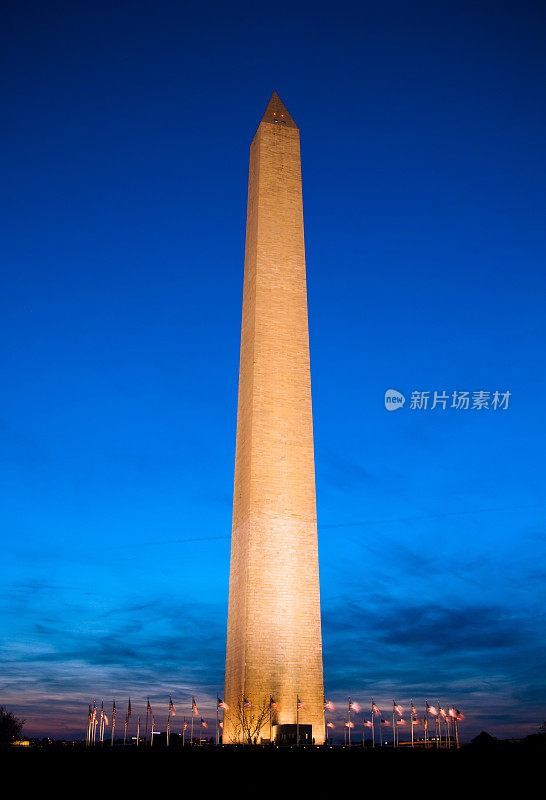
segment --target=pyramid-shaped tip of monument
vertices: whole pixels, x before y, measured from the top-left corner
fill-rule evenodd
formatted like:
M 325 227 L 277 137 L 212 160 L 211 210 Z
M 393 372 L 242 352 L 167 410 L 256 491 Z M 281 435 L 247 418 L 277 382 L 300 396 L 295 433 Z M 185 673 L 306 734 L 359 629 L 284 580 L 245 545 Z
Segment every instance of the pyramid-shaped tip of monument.
M 274 91 L 263 116 L 261 122 L 272 123 L 294 128 L 298 127 L 284 105 L 276 91 Z

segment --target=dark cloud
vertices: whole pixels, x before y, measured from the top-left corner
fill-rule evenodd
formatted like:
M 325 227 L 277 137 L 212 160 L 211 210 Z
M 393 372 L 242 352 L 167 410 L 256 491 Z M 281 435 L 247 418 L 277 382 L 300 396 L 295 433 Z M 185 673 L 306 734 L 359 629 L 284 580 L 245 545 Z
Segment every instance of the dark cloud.
M 410 650 L 417 649 L 431 653 L 445 653 L 494 650 L 519 646 L 534 639 L 527 619 L 516 614 L 510 615 L 503 607 L 470 605 L 454 608 L 426 605 L 411 605 L 405 602 L 399 603 L 384 598 L 375 606 L 362 606 L 350 602 L 332 609 L 325 609 L 323 616 L 324 629 L 335 641 L 340 639 L 362 641 L 371 640 L 375 643 Z
M 410 607 L 405 606 L 390 614 L 374 620 L 377 635 L 386 643 L 406 646 L 409 641 L 412 647 L 419 647 L 433 652 L 448 653 L 473 650 L 479 651 L 511 647 L 523 644 L 529 637 L 529 633 L 524 629 L 525 623 L 521 618 L 508 616 L 505 608 L 493 607 L 468 606 L 455 609 L 448 608 Z
M 372 472 L 360 463 L 350 459 L 345 456 L 330 450 L 322 450 L 317 453 L 316 460 L 317 483 L 323 482 L 337 489 L 340 489 L 345 491 L 361 487 L 363 483 L 373 483 L 376 479 Z
M 486 716 L 498 706 L 504 706 L 509 719 L 516 722 L 519 714 L 515 700 L 520 686 L 532 685 L 536 664 L 544 661 L 530 619 L 520 611 L 509 612 L 506 608 L 492 605 L 470 605 L 454 608 L 424 604 L 414 604 L 377 597 L 364 606 L 349 602 L 324 609 L 323 619 L 325 672 L 329 692 L 361 693 L 368 695 L 446 696 L 474 708 L 476 713 L 481 708 Z M 535 702 L 544 705 L 546 701 L 546 690 L 541 681 L 536 684 Z

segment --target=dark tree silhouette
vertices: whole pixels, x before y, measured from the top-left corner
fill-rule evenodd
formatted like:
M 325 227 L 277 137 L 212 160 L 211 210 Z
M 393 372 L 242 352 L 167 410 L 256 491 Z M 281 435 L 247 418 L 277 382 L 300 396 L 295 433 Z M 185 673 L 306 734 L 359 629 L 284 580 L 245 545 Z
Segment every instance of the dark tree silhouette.
M 269 723 L 270 708 L 269 703 L 265 697 L 260 707 L 251 707 L 249 711 L 245 706 L 244 701 L 240 699 L 235 710 L 234 728 L 237 735 L 242 737 L 243 741 L 248 744 L 256 744 L 259 739 L 261 732 Z
M 21 720 L 14 716 L 12 712 L 8 712 L 4 706 L 0 706 L 0 744 L 8 744 L 16 740 L 20 737 L 25 720 Z
M 482 747 L 489 748 L 494 747 L 498 744 L 498 740 L 495 737 L 484 731 L 483 731 L 475 737 L 470 741 L 470 746 L 477 747 Z

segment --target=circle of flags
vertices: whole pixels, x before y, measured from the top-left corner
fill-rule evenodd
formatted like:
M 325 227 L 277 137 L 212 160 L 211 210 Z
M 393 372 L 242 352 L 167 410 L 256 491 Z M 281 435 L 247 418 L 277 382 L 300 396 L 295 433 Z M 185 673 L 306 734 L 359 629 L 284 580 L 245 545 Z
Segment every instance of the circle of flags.
M 409 729 L 411 740 L 403 743 L 414 746 L 435 747 L 459 747 L 459 725 L 466 717 L 455 705 L 442 706 L 439 701 L 435 706 L 426 700 L 421 716 L 411 699 L 408 710 L 393 698 L 392 703 L 392 716 L 382 711 L 372 697 L 369 709 L 369 718 L 364 714 L 360 721 L 353 716 L 362 714 L 361 705 L 349 696 L 347 703 L 347 717 L 344 721 L 346 743 L 351 744 L 351 732 L 362 725 L 362 746 L 366 745 L 366 730 L 371 732 L 371 747 L 384 745 L 382 728 L 392 729 L 392 746 L 399 747 L 399 729 Z M 104 745 L 108 726 L 111 719 L 110 743 L 113 747 L 117 716 L 116 701 L 113 699 L 111 717 L 107 714 L 102 699 L 99 712 L 96 700 L 89 704 L 86 743 L 89 747 L 98 744 Z M 155 716 L 148 696 L 145 716 L 138 715 L 136 721 L 136 736 L 130 736 L 136 745 L 153 746 L 154 737 L 161 732 L 156 729 Z M 199 744 L 203 734 L 208 728 L 208 722 L 199 712 L 196 699 L 193 695 L 191 699 L 190 723 L 184 718 L 179 726 L 182 745 L 186 744 L 186 732 L 189 732 L 189 744 L 195 744 L 195 732 L 199 733 Z M 227 703 L 217 696 L 216 709 L 216 745 L 220 744 L 224 720 L 219 716 L 230 709 Z M 170 695 L 167 708 L 166 743 L 169 747 L 176 708 Z M 327 734 L 335 730 L 335 722 L 325 717 L 336 711 L 335 703 L 324 698 L 325 729 Z M 128 730 L 133 713 L 129 696 L 123 729 L 123 744 L 127 744 Z M 296 714 L 307 709 L 306 703 L 297 694 L 296 701 Z M 269 703 L 270 724 L 272 712 L 279 711 L 279 703 L 270 696 Z M 244 695 L 240 704 L 244 712 L 254 706 Z M 423 728 L 423 735 L 416 740 L 414 728 Z

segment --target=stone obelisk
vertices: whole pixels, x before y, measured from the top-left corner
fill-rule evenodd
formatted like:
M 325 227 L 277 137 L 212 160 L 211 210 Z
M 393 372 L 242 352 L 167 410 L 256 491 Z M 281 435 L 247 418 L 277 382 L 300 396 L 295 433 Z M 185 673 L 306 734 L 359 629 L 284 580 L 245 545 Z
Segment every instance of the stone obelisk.
M 242 742 L 241 707 L 244 698 L 249 722 L 273 701 L 272 734 L 294 730 L 311 732 L 316 744 L 324 743 L 323 676 L 312 412 L 299 130 L 278 96 L 274 92 L 254 138 L 250 152 L 236 448 L 225 687 L 224 743 Z M 269 740 L 270 724 L 268 716 L 256 739 Z

